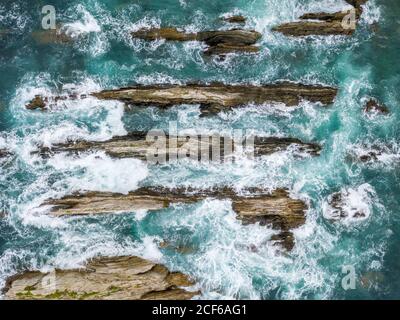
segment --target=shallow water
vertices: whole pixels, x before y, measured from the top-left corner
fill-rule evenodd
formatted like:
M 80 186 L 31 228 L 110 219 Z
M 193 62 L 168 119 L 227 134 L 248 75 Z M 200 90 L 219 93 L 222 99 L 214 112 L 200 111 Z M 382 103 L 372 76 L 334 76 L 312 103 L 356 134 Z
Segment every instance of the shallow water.
M 294 20 L 304 12 L 335 11 L 349 7 L 344 0 L 213 0 L 201 2 L 193 0 L 134 1 L 130 0 L 92 0 L 52 1 L 57 11 L 57 22 L 66 26 L 77 39 L 73 44 L 39 44 L 31 34 L 40 29 L 42 1 L 16 1 L 0 0 L 0 28 L 13 31 L 0 39 L 0 148 L 8 147 L 16 156 L 0 162 L 0 209 L 9 214 L 0 220 L 0 287 L 8 276 L 25 269 L 69 268 L 82 265 L 85 260 L 98 254 L 109 255 L 135 254 L 164 263 L 172 269 L 182 271 L 194 277 L 203 293 L 201 298 L 284 299 L 365 299 L 400 298 L 399 268 L 400 222 L 399 131 L 400 67 L 399 63 L 400 5 L 396 0 L 371 0 L 366 7 L 354 37 L 313 37 L 305 39 L 291 39 L 270 31 L 275 24 Z M 278 255 L 267 241 L 276 231 L 255 225 L 243 226 L 236 220 L 229 201 L 208 200 L 194 205 L 180 205 L 154 213 L 134 212 L 124 214 L 70 219 L 52 218 L 37 208 L 43 200 L 81 190 L 128 192 L 142 185 L 185 186 L 209 187 L 223 184 L 239 189 L 254 186 L 268 188 L 285 187 L 310 205 L 306 224 L 295 231 L 296 247 L 289 255 Z M 133 130 L 168 129 L 169 121 L 176 121 L 180 130 L 198 130 L 202 132 L 229 132 L 240 129 L 268 136 L 286 136 L 321 143 L 324 147 L 320 157 L 299 159 L 290 152 L 283 152 L 255 160 L 242 159 L 234 163 L 206 165 L 188 161 L 179 165 L 150 166 L 133 159 L 115 160 L 101 153 L 71 159 L 62 155 L 46 160 L 30 155 L 38 143 L 47 145 L 72 139 L 104 140 Z M 338 86 L 339 93 L 334 105 L 325 107 L 305 102 L 293 109 L 252 107 L 201 119 L 197 106 L 177 106 L 167 110 L 135 108 L 125 114 L 121 103 L 90 99 L 61 102 L 49 112 L 33 112 L 25 109 L 25 104 L 37 94 L 66 94 L 72 92 L 86 92 L 138 83 L 183 83 L 195 80 L 261 84 L 282 80 Z M 248 25 L 263 34 L 260 55 L 233 55 L 222 61 L 203 57 L 200 43 L 169 43 L 162 41 L 151 43 L 130 39 L 128 32 L 146 26 L 174 25 L 189 31 L 228 27 L 217 18 L 228 13 L 241 13 L 249 18 Z M 328 196 L 339 191 L 347 195 L 345 208 L 350 212 L 355 208 L 366 212 L 366 219 L 349 219 L 333 222 L 329 219 Z M 349 152 L 361 154 L 373 145 L 388 145 L 386 152 L 373 163 L 362 164 L 349 160 Z M 366 116 L 362 110 L 367 97 L 375 97 L 390 108 L 390 114 Z M 345 291 L 341 286 L 343 265 L 355 267 L 357 275 L 357 289 Z M 159 239 L 194 249 L 186 254 L 156 247 Z M 260 248 L 256 253 L 248 250 L 250 243 Z M 372 287 L 361 285 L 372 278 Z M 379 28 L 372 32 L 374 22 Z

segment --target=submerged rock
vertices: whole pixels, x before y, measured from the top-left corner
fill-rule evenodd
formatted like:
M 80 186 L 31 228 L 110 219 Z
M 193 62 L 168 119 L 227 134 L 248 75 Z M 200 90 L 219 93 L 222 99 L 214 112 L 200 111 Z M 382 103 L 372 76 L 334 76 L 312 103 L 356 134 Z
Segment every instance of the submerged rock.
M 208 47 L 204 52 L 204 54 L 209 55 L 215 55 L 222 56 L 226 55 L 230 53 L 238 52 L 247 53 L 255 53 L 259 52 L 260 48 L 256 46 L 252 45 L 239 45 L 223 44 L 219 44 L 217 45 Z
M 372 112 L 384 114 L 388 114 L 389 112 L 389 108 L 384 105 L 380 104 L 374 99 L 370 99 L 366 104 L 364 110 L 366 112 Z
M 295 242 L 295 240 L 292 232 L 288 231 L 284 231 L 280 233 L 272 236 L 270 240 L 274 242 L 274 245 L 276 245 L 280 246 L 286 250 L 286 251 L 290 251 L 294 248 Z
M 171 272 L 164 266 L 133 256 L 123 257 L 103 257 L 90 260 L 83 269 L 67 270 L 57 270 L 52 273 L 42 273 L 38 271 L 30 271 L 19 274 L 8 279 L 4 290 L 6 299 L 13 300 L 49 300 L 53 299 L 62 300 L 114 300 L 118 299 L 133 300 L 183 300 L 190 299 L 201 293 L 191 292 L 183 288 L 195 285 L 187 276 L 178 272 Z
M 319 155 L 321 148 L 318 144 L 310 143 L 305 143 L 300 140 L 292 138 L 262 137 L 250 137 L 234 140 L 230 137 L 208 135 L 174 136 L 169 137 L 161 131 L 158 136 L 149 136 L 154 138 L 146 138 L 147 132 L 132 132 L 125 136 L 118 136 L 106 141 L 78 141 L 56 144 L 50 148 L 42 146 L 38 152 L 41 156 L 46 157 L 56 153 L 77 153 L 89 151 L 103 151 L 110 156 L 116 158 L 134 158 L 151 161 L 152 157 L 157 154 L 157 161 L 161 164 L 161 160 L 170 161 L 185 158 L 201 161 L 222 161 L 227 157 L 232 157 L 237 148 L 245 147 L 247 142 L 251 150 L 245 150 L 243 153 L 248 156 L 263 156 L 293 148 L 298 152 L 315 156 Z M 160 143 L 159 139 L 163 139 L 163 147 Z M 155 137 L 157 142 L 153 141 Z
M 41 30 L 32 32 L 32 36 L 35 41 L 40 44 L 66 44 L 70 43 L 74 41 L 74 38 L 69 35 L 68 35 L 66 31 L 59 27 L 55 28 L 57 29 Z
M 240 15 L 232 15 L 234 16 L 222 17 L 222 21 L 223 20 L 230 23 L 238 23 L 242 24 L 246 23 L 246 19 L 247 20 L 244 16 Z
M 345 188 L 338 192 L 331 194 L 328 198 L 328 207 L 325 207 L 324 214 L 325 217 L 330 220 L 355 221 L 359 221 L 364 220 L 370 216 L 370 206 L 372 202 L 372 197 L 374 197 L 374 191 L 369 184 L 363 184 L 354 189 L 352 188 Z
M 3 158 L 7 157 L 12 154 L 7 150 L 5 149 L 0 149 L 0 159 Z

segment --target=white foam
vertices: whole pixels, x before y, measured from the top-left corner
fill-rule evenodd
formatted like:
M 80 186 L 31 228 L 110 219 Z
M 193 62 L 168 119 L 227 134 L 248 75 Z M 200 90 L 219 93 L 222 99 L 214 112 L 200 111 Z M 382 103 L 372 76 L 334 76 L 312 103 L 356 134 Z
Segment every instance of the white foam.
M 69 36 L 75 38 L 80 36 L 84 34 L 95 32 L 101 32 L 101 28 L 97 21 L 93 16 L 93 15 L 88 12 L 83 5 L 80 4 L 76 7 L 76 11 L 83 17 L 79 20 L 71 23 L 64 24 L 61 31 L 66 33 Z
M 76 173 L 64 181 L 69 187 L 71 191 L 85 190 L 102 191 L 107 191 L 127 194 L 128 192 L 137 188 L 139 182 L 146 178 L 148 171 L 146 165 L 142 161 L 135 159 L 122 159 L 114 160 L 101 152 L 98 152 L 85 155 L 82 155 L 78 158 L 73 158 L 60 154 L 56 155 L 49 160 L 49 164 L 59 171 L 71 171 Z M 81 169 L 85 170 L 83 176 L 77 174 Z
M 361 221 L 366 220 L 370 217 L 372 210 L 372 205 L 375 200 L 376 202 L 376 194 L 372 186 L 368 183 L 364 183 L 356 188 L 344 188 L 340 191 L 341 199 L 338 204 L 341 208 L 339 210 L 333 207 L 326 202 L 324 203 L 323 208 L 323 214 L 326 219 L 339 220 L 344 224 L 348 224 L 353 223 L 357 221 Z

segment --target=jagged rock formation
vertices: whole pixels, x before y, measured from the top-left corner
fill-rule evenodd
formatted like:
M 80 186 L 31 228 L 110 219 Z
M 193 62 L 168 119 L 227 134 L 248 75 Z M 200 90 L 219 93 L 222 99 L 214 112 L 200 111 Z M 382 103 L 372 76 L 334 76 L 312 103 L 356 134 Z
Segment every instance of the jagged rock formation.
M 226 85 L 221 83 L 203 84 L 171 85 L 151 85 L 147 86 L 141 85 L 112 90 L 106 90 L 99 92 L 92 93 L 91 95 L 101 100 L 116 100 L 124 102 L 129 105 L 146 106 L 153 106 L 164 108 L 182 104 L 200 105 L 203 115 L 212 114 L 235 107 L 245 106 L 253 103 L 259 105 L 270 103 L 282 103 L 288 106 L 294 106 L 299 104 L 303 100 L 327 105 L 333 103 L 338 90 L 336 88 L 317 85 L 307 85 L 288 82 L 265 85 Z M 51 103 L 67 99 L 66 97 L 56 97 L 52 98 L 37 96 L 25 106 L 29 109 L 44 109 Z M 67 97 L 71 99 L 77 99 L 76 95 Z M 79 97 L 86 98 L 86 94 Z
M 46 108 L 46 104 L 48 100 L 46 98 L 42 98 L 40 95 L 36 95 L 34 99 L 31 100 L 29 104 L 26 105 L 26 108 L 29 110 L 43 109 L 42 110 Z
M 319 145 L 312 143 L 305 143 L 300 140 L 292 138 L 262 137 L 249 137 L 246 139 L 235 141 L 228 137 L 198 135 L 169 137 L 162 132 L 147 137 L 147 132 L 132 132 L 125 136 L 118 136 L 106 141 L 79 141 L 57 144 L 50 148 L 46 147 L 41 147 L 38 153 L 45 157 L 50 156 L 51 154 L 64 152 L 69 153 L 78 153 L 88 151 L 103 151 L 110 156 L 116 158 L 136 158 L 142 160 L 150 160 L 149 156 L 157 155 L 158 162 L 161 158 L 167 161 L 174 159 L 190 158 L 196 160 L 209 160 L 222 161 L 225 157 L 232 156 L 238 146 L 242 147 L 247 145 L 251 150 L 246 151 L 247 155 L 261 156 L 270 154 L 288 149 L 289 147 L 293 147 L 301 153 L 306 153 L 314 156 L 319 155 L 321 148 Z M 157 135 L 157 144 L 153 139 Z M 163 148 L 159 143 L 163 142 Z
M 389 112 L 389 110 L 387 106 L 380 104 L 374 99 L 370 99 L 366 104 L 364 110 L 366 113 L 373 112 L 384 114 L 388 114 Z
M 261 38 L 261 34 L 253 30 L 231 29 L 233 30 L 203 31 L 196 33 L 187 33 L 174 28 L 155 28 L 151 29 L 141 29 L 131 33 L 132 37 L 150 41 L 153 41 L 159 39 L 163 39 L 171 41 L 198 41 L 205 42 L 209 47 L 206 51 L 207 54 L 222 54 L 221 49 L 217 50 L 213 47 L 218 46 L 223 46 L 224 50 L 224 54 L 231 52 L 236 52 L 240 51 L 245 52 L 257 52 L 259 48 L 253 45 Z
M 133 256 L 107 257 L 96 258 L 89 261 L 84 269 L 68 270 L 57 270 L 52 274 L 35 271 L 26 272 L 9 278 L 4 290 L 6 299 L 49 300 L 53 299 L 62 300 L 118 300 L 122 299 L 129 300 L 183 300 L 190 299 L 201 293 L 191 292 L 183 288 L 195 285 L 186 275 L 178 272 L 171 272 L 164 266 Z
M 272 30 L 282 33 L 288 36 L 298 36 L 321 35 L 351 35 L 354 33 L 356 24 L 362 13 L 362 9 L 361 5 L 365 4 L 368 0 L 345 0 L 354 7 L 354 16 L 351 16 L 351 12 L 349 11 L 330 13 L 322 12 L 305 14 L 300 17 L 301 21 L 286 23 L 273 28 Z M 356 20 L 353 22 L 347 20 L 347 18 Z M 316 21 L 307 21 L 309 20 L 318 20 Z
M 305 85 L 285 82 L 283 83 L 259 86 L 249 85 L 226 85 L 218 83 L 207 85 L 200 84 L 186 85 L 169 85 L 137 86 L 113 90 L 106 90 L 92 95 L 99 99 L 108 100 L 117 100 L 136 105 L 154 105 L 160 107 L 167 107 L 182 104 L 200 104 L 204 112 L 210 111 L 217 112 L 231 108 L 241 106 L 252 103 L 260 105 L 267 103 L 283 103 L 289 106 L 294 106 L 299 104 L 302 99 L 312 102 L 319 102 L 325 105 L 333 103 L 335 97 L 337 93 L 337 89 L 329 87 Z
M 286 190 L 278 189 L 270 193 L 258 188 L 248 189 L 244 195 L 238 195 L 233 189 L 223 188 L 207 190 L 154 188 L 150 187 L 143 187 L 127 194 L 121 194 L 106 192 L 89 192 L 81 194 L 75 194 L 59 199 L 51 199 L 42 204 L 50 207 L 50 214 L 54 216 L 80 216 L 96 214 L 106 214 L 141 210 L 154 211 L 163 209 L 177 203 L 189 204 L 198 202 L 208 198 L 219 199 L 228 199 L 232 201 L 232 207 L 243 224 L 259 223 L 261 225 L 270 225 L 274 228 L 283 231 L 279 239 L 273 239 L 283 242 L 286 248 L 291 248 L 294 240 L 290 230 L 305 224 L 305 211 L 307 207 L 303 201 L 291 198 Z

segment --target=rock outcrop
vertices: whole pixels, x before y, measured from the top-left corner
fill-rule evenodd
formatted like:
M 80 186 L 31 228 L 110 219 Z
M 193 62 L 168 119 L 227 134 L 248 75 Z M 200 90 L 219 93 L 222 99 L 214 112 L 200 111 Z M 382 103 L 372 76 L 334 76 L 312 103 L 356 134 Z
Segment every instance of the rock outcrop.
M 19 274 L 8 279 L 5 289 L 5 298 L 11 300 L 100 300 L 188 300 L 201 293 L 188 291 L 185 287 L 189 287 L 194 285 L 187 275 L 177 272 L 170 272 L 165 266 L 151 262 L 135 256 L 127 256 L 123 257 L 102 257 L 93 259 L 88 262 L 85 268 L 73 270 L 57 270 L 52 273 L 42 273 L 38 271 L 30 271 Z
M 303 100 L 328 105 L 333 103 L 338 91 L 336 88 L 319 85 L 308 85 L 286 82 L 266 85 L 226 85 L 221 83 L 203 84 L 171 85 L 139 85 L 120 89 L 108 90 L 93 93 L 90 95 L 102 100 L 117 100 L 125 103 L 129 105 L 145 106 L 152 106 L 164 108 L 182 104 L 199 105 L 203 115 L 213 114 L 236 107 L 245 106 L 251 104 L 261 105 L 272 103 L 282 103 L 288 106 L 296 106 Z M 52 98 L 37 96 L 26 106 L 29 109 L 45 109 L 50 105 L 60 100 L 71 99 L 75 99 L 79 96 L 74 95 L 69 97 L 54 97 Z M 78 97 L 83 99 L 88 96 L 82 95 Z
M 233 189 L 223 188 L 206 190 L 188 189 L 174 189 L 143 187 L 126 194 L 121 194 L 106 192 L 89 192 L 81 194 L 75 194 L 59 199 L 51 199 L 42 204 L 49 207 L 51 216 L 81 216 L 97 214 L 107 214 L 139 210 L 154 211 L 163 209 L 177 203 L 189 204 L 198 202 L 208 198 L 217 199 L 227 199 L 232 201 L 232 207 L 240 221 L 244 224 L 258 223 L 263 226 L 268 225 L 283 232 L 278 240 L 287 248 L 293 248 L 294 240 L 290 230 L 305 224 L 305 211 L 307 207 L 303 201 L 291 198 L 286 190 L 278 189 L 270 193 L 262 189 L 254 188 L 247 190 L 244 195 L 238 195 Z
M 276 31 L 288 36 L 299 36 L 322 35 L 351 35 L 354 33 L 354 29 L 351 28 L 345 29 L 340 21 L 325 22 L 303 21 L 298 22 L 292 22 L 283 24 L 272 29 L 274 31 Z
M 230 52 L 257 52 L 260 47 L 254 46 L 261 37 L 261 34 L 253 30 L 234 29 L 228 30 L 207 31 L 203 31 L 196 33 L 187 33 L 174 28 L 154 28 L 152 29 L 141 29 L 131 33 L 132 37 L 145 40 L 152 41 L 160 39 L 164 39 L 170 41 L 201 41 L 208 45 L 207 54 L 222 54 L 221 50 L 217 50 L 213 47 L 222 45 L 224 49 L 223 55 Z
M 387 106 L 380 104 L 374 99 L 370 99 L 366 104 L 364 110 L 365 112 L 369 113 L 373 112 L 371 113 L 389 114 L 389 110 Z
M 37 153 L 44 157 L 63 152 L 77 154 L 81 152 L 92 151 L 103 151 L 110 156 L 116 158 L 136 158 L 142 160 L 149 160 L 149 156 L 153 156 L 157 153 L 157 159 L 164 159 L 167 161 L 174 159 L 190 158 L 196 160 L 209 160 L 222 161 L 226 157 L 232 156 L 238 147 L 246 147 L 246 141 L 250 150 L 245 151 L 246 155 L 251 156 L 262 156 L 285 150 L 291 147 L 296 149 L 300 153 L 305 153 L 314 156 L 318 156 L 321 148 L 318 144 L 312 143 L 305 143 L 300 140 L 292 138 L 262 137 L 251 137 L 234 140 L 229 137 L 197 135 L 169 137 L 162 132 L 147 137 L 146 132 L 132 132 L 125 136 L 118 136 L 106 141 L 75 141 L 66 143 L 56 144 L 50 148 L 46 147 L 41 147 Z M 160 147 L 160 139 L 164 139 L 163 144 L 164 147 Z M 157 144 L 155 144 L 155 137 L 157 137 Z
M 322 12 L 305 14 L 300 17 L 300 21 L 285 23 L 273 28 L 272 30 L 276 31 L 288 36 L 293 36 L 326 35 L 344 35 L 348 36 L 354 33 L 357 23 L 362 13 L 362 9 L 361 5 L 365 4 L 368 0 L 348 0 L 347 2 L 354 6 L 354 13 L 350 10 L 341 12 L 330 13 Z

